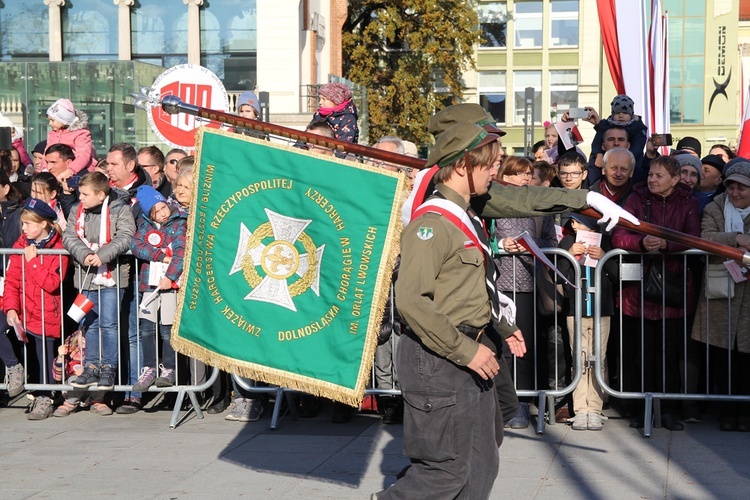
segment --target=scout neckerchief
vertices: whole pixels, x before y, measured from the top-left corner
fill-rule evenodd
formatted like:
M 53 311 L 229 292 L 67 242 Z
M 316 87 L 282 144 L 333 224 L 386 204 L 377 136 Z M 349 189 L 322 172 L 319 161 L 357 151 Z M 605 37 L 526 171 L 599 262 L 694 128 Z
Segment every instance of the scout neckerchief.
M 504 316 L 510 325 L 515 324 L 516 307 L 512 300 L 500 292 L 496 287 L 497 271 L 495 263 L 489 248 L 489 243 L 487 235 L 477 214 L 472 209 L 468 212 L 438 193 L 435 197 L 428 200 L 416 209 L 413 215 L 414 219 L 428 212 L 436 213 L 444 217 L 452 223 L 471 240 L 464 244 L 465 248 L 475 247 L 483 253 L 485 265 L 485 282 L 490 301 L 493 322 L 498 322 Z
M 424 169 L 418 172 L 414 180 L 413 188 L 402 208 L 402 220 L 404 228 L 414 217 L 414 213 L 417 209 L 434 190 L 434 183 L 431 182 L 435 174 L 440 168 L 436 165 L 428 169 Z M 432 185 L 432 191 L 428 192 L 430 185 Z
M 76 233 L 79 239 L 90 249 L 95 253 L 101 247 L 111 242 L 109 201 L 111 197 L 107 196 L 104 200 L 101 211 L 100 218 L 99 239 L 97 243 L 90 242 L 85 235 L 85 227 L 84 223 L 85 217 L 85 211 L 83 205 L 79 204 L 77 211 L 75 225 Z M 112 277 L 109 265 L 105 263 L 97 269 L 97 273 L 93 278 L 91 282 L 93 284 L 107 287 L 111 287 L 115 285 L 115 281 Z

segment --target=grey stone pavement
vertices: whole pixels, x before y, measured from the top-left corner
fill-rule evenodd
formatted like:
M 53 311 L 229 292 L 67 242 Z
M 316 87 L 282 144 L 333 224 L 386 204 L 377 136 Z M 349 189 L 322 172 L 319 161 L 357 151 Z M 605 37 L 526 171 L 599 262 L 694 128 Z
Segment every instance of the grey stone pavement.
M 191 415 L 176 430 L 169 427 L 171 411 L 100 417 L 85 410 L 64 418 L 27 421 L 23 398 L 9 407 L 0 410 L 0 498 L 88 498 L 109 496 L 127 498 L 222 498 L 243 497 L 265 499 L 364 499 L 395 481 L 395 474 L 408 462 L 402 455 L 402 426 L 384 426 L 376 415 L 357 414 L 348 424 L 331 424 L 329 408 L 316 419 L 283 419 L 276 430 L 270 430 L 270 407 L 258 423 L 225 422 L 226 413 L 198 419 Z M 719 432 L 715 416 L 708 415 L 702 424 L 688 424 L 682 433 L 655 428 L 650 439 L 628 426 L 628 420 L 611 417 L 601 432 L 575 431 L 562 424 L 546 426 L 544 434 L 538 436 L 532 428 L 507 432 L 501 451 L 501 466 L 492 499 L 566 499 L 570 498 L 669 499 L 749 498 L 750 487 L 750 434 Z

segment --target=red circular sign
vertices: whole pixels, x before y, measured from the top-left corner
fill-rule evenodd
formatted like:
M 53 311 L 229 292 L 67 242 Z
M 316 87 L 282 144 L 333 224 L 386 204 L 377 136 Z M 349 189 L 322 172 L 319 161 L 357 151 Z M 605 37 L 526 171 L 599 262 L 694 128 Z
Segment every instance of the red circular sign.
M 162 73 L 154 82 L 152 86 L 159 99 L 169 95 L 175 95 L 186 103 L 205 108 L 229 112 L 229 100 L 228 95 L 220 79 L 208 69 L 201 66 L 188 64 L 175 66 Z M 199 126 L 204 126 L 211 128 L 220 128 L 221 124 L 183 113 L 172 115 L 165 112 L 159 107 L 153 107 L 148 114 L 148 119 L 152 128 L 159 138 L 173 148 L 191 150 L 195 149 L 195 132 Z

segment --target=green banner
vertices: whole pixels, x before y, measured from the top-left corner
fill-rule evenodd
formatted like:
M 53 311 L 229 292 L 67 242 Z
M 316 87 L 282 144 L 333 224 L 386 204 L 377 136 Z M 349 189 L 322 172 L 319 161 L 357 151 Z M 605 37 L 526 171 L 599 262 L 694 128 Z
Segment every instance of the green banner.
M 407 192 L 404 175 L 237 134 L 203 129 L 199 133 L 188 239 L 172 341 L 175 350 L 239 375 L 356 405 L 361 401 L 369 376 L 398 247 L 400 205 Z

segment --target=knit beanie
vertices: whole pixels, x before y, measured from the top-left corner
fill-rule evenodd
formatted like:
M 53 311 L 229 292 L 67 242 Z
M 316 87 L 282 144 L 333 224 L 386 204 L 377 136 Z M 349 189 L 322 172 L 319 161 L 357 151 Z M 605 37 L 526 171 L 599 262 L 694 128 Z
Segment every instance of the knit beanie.
M 36 144 L 32 151 L 32 155 L 34 153 L 39 153 L 43 155 L 44 155 L 47 148 L 47 140 L 43 140 Z
M 321 86 L 318 91 L 319 96 L 324 97 L 332 101 L 335 105 L 339 105 L 352 98 L 352 93 L 348 86 L 342 83 L 329 83 Z
M 634 115 L 634 101 L 628 96 L 624 94 L 619 95 L 615 96 L 611 103 L 611 107 L 612 115 L 619 113 L 626 113 L 633 117 Z
M 720 173 L 722 173 L 724 169 L 726 164 L 723 159 L 719 156 L 710 154 L 702 158 L 701 163 L 704 165 L 708 165 L 716 169 Z
M 687 153 L 685 154 L 680 154 L 673 157 L 679 162 L 680 167 L 687 166 L 693 167 L 697 172 L 699 181 L 702 177 L 702 165 L 701 160 L 691 154 Z
M 0 113 L 0 127 L 15 128 L 15 126 L 12 121 L 1 112 Z
M 138 187 L 136 193 L 136 198 L 144 214 L 149 215 L 152 209 L 157 203 L 162 202 L 166 203 L 167 201 L 164 196 L 151 186 L 143 185 Z
M 67 99 L 59 99 L 51 105 L 47 111 L 47 116 L 48 116 L 64 125 L 69 126 L 75 122 L 77 118 L 74 107 L 71 101 Z
M 251 106 L 254 110 L 257 116 L 260 116 L 260 107 L 258 99 L 255 93 L 251 91 L 247 91 L 240 94 L 237 100 L 237 111 L 239 111 L 242 105 L 247 105 Z
M 702 149 L 700 141 L 694 137 L 689 136 L 685 136 L 676 144 L 676 149 L 687 149 L 692 151 L 696 153 L 700 158 Z
M 23 132 L 22 128 L 17 126 L 6 116 L 0 111 L 0 127 L 6 127 L 11 128 L 15 133 L 15 137 L 12 139 L 15 140 L 23 137 Z

